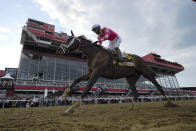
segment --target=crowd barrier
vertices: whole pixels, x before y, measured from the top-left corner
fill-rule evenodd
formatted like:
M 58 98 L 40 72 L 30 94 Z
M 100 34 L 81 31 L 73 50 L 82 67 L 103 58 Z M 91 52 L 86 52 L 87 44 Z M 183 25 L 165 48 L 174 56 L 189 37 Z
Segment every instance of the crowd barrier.
M 33 107 L 37 107 L 54 106 L 61 106 L 70 105 L 74 103 L 77 99 L 78 98 L 73 98 L 69 97 L 66 101 L 62 101 L 59 99 L 45 99 L 39 100 L 35 102 L 33 99 L 29 100 L 0 100 L 0 108 L 20 108 L 24 107 L 26 108 Z M 104 97 L 102 98 L 84 98 L 82 104 L 104 104 L 119 103 L 123 103 L 132 102 L 133 98 L 134 97 L 127 97 L 109 98 Z M 138 102 L 150 102 L 163 101 L 165 100 L 163 96 L 141 96 L 139 97 L 138 98 Z M 196 99 L 196 96 L 166 96 L 171 100 L 192 100 Z

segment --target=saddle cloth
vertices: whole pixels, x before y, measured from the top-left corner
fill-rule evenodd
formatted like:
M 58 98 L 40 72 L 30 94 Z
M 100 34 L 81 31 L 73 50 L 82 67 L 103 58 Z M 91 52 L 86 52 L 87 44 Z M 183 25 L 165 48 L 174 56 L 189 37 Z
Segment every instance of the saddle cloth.
M 113 59 L 113 63 L 114 65 L 123 66 L 135 67 L 135 63 L 134 59 L 131 54 L 128 54 L 124 52 L 122 56 L 123 56 L 124 61 L 120 62 L 116 60 Z
M 135 67 L 135 63 L 134 59 L 131 54 L 126 53 L 124 52 L 123 51 L 122 56 L 124 60 L 125 61 L 120 62 L 122 61 L 118 61 L 118 57 L 114 51 L 112 50 L 108 50 L 111 55 L 113 60 L 113 64 L 119 66 L 124 66 Z

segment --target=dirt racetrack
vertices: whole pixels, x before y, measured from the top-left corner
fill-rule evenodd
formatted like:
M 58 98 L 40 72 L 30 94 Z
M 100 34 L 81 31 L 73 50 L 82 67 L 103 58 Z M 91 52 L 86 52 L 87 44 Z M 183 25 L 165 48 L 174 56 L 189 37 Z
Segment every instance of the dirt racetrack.
M 87 105 L 83 105 L 72 115 L 65 116 L 63 113 L 69 106 L 47 107 L 21 108 L 4 109 L 0 109 L 0 130 L 17 130 L 21 131 L 26 130 L 40 131 L 47 130 L 54 131 L 58 130 L 73 131 L 132 131 L 196 131 L 196 100 L 189 100 L 185 101 L 175 101 L 175 104 L 179 104 L 179 107 L 171 107 L 169 108 L 164 106 L 164 102 L 153 102 L 137 103 L 135 110 L 131 112 L 130 108 L 131 104 L 130 103 L 118 104 L 107 104 Z

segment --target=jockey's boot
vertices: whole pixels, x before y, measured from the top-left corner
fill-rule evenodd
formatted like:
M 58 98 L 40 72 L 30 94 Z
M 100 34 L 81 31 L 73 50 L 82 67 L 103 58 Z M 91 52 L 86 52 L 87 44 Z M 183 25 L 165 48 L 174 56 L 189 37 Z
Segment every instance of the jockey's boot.
M 124 60 L 121 53 L 120 49 L 117 47 L 114 48 L 114 49 L 117 53 L 118 57 L 118 61 L 121 62 L 125 61 Z

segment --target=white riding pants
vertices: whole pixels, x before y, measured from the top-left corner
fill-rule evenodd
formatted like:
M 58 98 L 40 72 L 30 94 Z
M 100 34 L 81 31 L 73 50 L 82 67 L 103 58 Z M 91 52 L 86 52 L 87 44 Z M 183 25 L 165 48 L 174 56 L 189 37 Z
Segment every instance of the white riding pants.
M 112 50 L 116 47 L 120 48 L 119 47 L 121 42 L 121 40 L 120 36 L 117 36 L 114 40 L 110 41 L 109 44 L 108 48 Z

